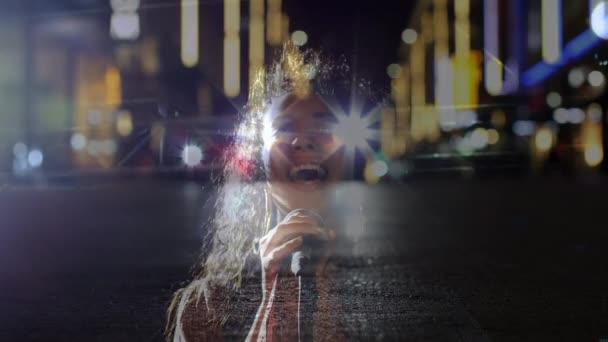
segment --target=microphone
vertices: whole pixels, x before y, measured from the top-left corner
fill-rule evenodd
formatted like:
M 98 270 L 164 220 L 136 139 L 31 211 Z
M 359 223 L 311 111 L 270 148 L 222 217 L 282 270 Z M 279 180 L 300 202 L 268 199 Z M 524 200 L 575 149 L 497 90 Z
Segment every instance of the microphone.
M 298 311 L 297 315 L 298 323 L 298 340 L 313 340 L 313 315 L 316 308 L 317 290 L 316 286 L 315 269 L 316 265 L 324 246 L 325 242 L 318 237 L 310 236 L 304 236 L 302 245 L 299 250 L 293 252 L 291 260 L 290 271 L 297 277 L 298 283 Z M 313 210 L 309 209 L 296 209 L 289 213 L 287 217 L 298 214 L 303 214 L 317 219 L 319 228 L 326 229 L 325 223 L 321 216 Z

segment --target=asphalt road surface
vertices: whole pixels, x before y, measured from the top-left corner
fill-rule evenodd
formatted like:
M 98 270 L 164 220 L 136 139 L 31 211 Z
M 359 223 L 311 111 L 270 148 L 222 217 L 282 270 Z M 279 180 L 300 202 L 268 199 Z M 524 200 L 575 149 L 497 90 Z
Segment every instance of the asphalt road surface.
M 608 338 L 608 247 L 607 202 L 607 180 L 574 181 L 538 179 L 449 180 L 427 179 L 396 185 L 348 185 L 362 194 L 366 228 L 356 237 L 361 244 L 348 272 L 338 278 L 348 297 L 343 304 L 355 340 L 445 341 L 598 341 Z M 204 201 L 210 192 L 200 184 L 172 181 L 130 180 L 94 182 L 85 185 L 5 186 L 0 189 L 0 341 L 162 341 L 165 309 L 172 292 L 188 278 L 188 273 L 199 252 Z

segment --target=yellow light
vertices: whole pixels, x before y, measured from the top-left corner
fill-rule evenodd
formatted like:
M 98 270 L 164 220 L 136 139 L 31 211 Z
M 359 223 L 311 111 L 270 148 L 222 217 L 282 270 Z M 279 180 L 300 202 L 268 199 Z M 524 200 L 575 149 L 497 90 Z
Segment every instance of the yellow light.
M 395 103 L 394 110 L 387 109 L 383 120 L 390 120 L 390 124 L 385 127 L 383 125 L 383 130 L 386 128 L 383 138 L 387 139 L 383 146 L 387 146 L 386 149 L 391 152 L 384 154 L 390 157 L 405 154 L 407 147 L 407 141 L 410 124 L 409 120 L 410 116 L 410 88 L 409 84 L 410 78 L 410 73 L 409 66 L 405 64 L 400 67 L 400 73 L 399 78 L 391 80 L 391 95 Z
M 500 129 L 504 128 L 504 127 L 506 123 L 506 114 L 501 110 L 496 110 L 492 112 L 491 117 L 491 122 L 493 126 Z
M 199 61 L 199 0 L 181 0 L 181 60 L 185 67 L 194 67 Z
M 449 22 L 448 17 L 447 4 L 447 0 L 434 0 L 433 27 L 435 37 L 435 58 L 439 59 L 449 55 L 449 28 L 447 24 Z
M 130 135 L 133 129 L 132 117 L 130 112 L 126 110 L 123 110 L 118 113 L 116 120 L 116 129 L 119 134 L 124 137 Z
M 281 45 L 282 39 L 282 25 L 281 0 L 267 0 L 267 30 L 266 34 L 268 43 L 273 46 Z
M 588 166 L 593 167 L 598 166 L 603 160 L 604 154 L 602 142 L 603 140 L 603 130 L 601 122 L 601 116 L 599 122 L 597 117 L 593 118 L 590 112 L 588 115 L 588 119 L 584 121 L 581 127 L 581 133 L 580 140 L 584 150 L 583 152 L 585 161 Z M 593 111 L 590 109 L 595 105 L 591 105 L 589 111 L 589 112 Z
M 490 129 L 487 131 L 488 135 L 488 144 L 493 145 L 498 143 L 500 138 L 500 136 L 497 130 L 495 129 Z
M 385 161 L 379 160 L 369 160 L 366 164 L 364 171 L 364 177 L 367 183 L 371 184 L 375 184 L 379 182 L 382 177 L 388 173 L 388 166 Z
M 381 137 L 380 135 L 381 150 L 383 154 L 390 158 L 394 157 L 396 154 L 395 141 L 396 143 L 395 130 L 395 124 L 396 114 L 393 108 L 388 107 L 382 110 L 381 127 Z
M 548 63 L 554 63 L 559 60 L 561 55 L 562 45 L 561 37 L 562 33 L 561 26 L 561 0 L 542 0 L 542 49 L 543 59 Z
M 226 37 L 224 41 L 224 92 L 229 97 L 235 97 L 239 95 L 240 91 L 240 42 L 238 37 Z
M 468 53 L 467 58 L 455 56 L 453 61 L 454 75 L 454 103 L 456 107 L 465 106 L 470 107 L 477 106 L 479 102 L 479 86 L 481 79 L 480 67 L 482 62 L 482 54 L 478 51 L 473 51 Z
M 421 141 L 424 137 L 424 131 L 422 123 L 423 110 L 426 104 L 425 76 L 425 72 L 424 68 L 413 67 L 415 68 L 411 68 L 411 88 L 411 105 L 412 109 L 411 114 L 411 136 L 414 141 Z M 411 54 L 410 60 L 412 65 L 416 66 L 425 64 L 425 47 L 424 30 L 422 36 L 414 43 L 410 52 Z
M 585 146 L 584 153 L 584 159 L 588 166 L 593 167 L 597 166 L 602 162 L 603 158 L 603 149 L 601 145 L 599 144 L 590 144 Z
M 250 0 L 250 16 L 249 39 L 249 97 L 251 98 L 256 80 L 256 74 L 263 69 L 264 61 L 264 0 Z M 257 81 L 259 82 L 263 82 L 263 77 Z M 260 85 L 263 90 L 263 83 Z
M 143 71 L 148 75 L 156 75 L 160 69 L 160 65 L 158 49 L 158 43 L 155 37 L 145 37 L 142 43 L 141 52 L 141 62 Z
M 390 78 L 395 79 L 399 78 L 401 74 L 401 66 L 397 64 L 390 64 L 387 68 L 387 74 Z
M 284 42 L 289 40 L 290 39 L 289 28 L 289 18 L 286 14 L 282 14 L 281 19 L 281 42 Z
M 115 106 L 121 103 L 122 94 L 121 83 L 121 78 L 119 70 L 115 66 L 110 66 L 106 68 L 105 78 L 106 94 L 106 104 L 111 106 Z
M 224 93 L 229 97 L 235 97 L 239 95 L 240 91 L 240 40 L 239 36 L 240 22 L 240 0 L 224 0 L 224 30 L 225 34 L 224 43 Z
M 162 149 L 163 142 L 165 133 L 165 128 L 163 124 L 159 122 L 155 122 L 152 126 L 151 129 L 151 133 L 150 148 L 153 150 L 158 151 Z
M 455 26 L 455 44 L 456 56 L 464 57 L 464 58 L 468 57 L 470 50 L 470 0 L 458 0 L 454 1 L 454 5 L 456 17 Z
M 537 131 L 537 132 L 535 136 L 535 144 L 537 149 L 541 152 L 545 152 L 551 149 L 551 148 L 553 144 L 553 133 L 550 129 L 546 128 L 542 128 Z
M 503 67 L 501 62 L 497 58 L 493 58 L 486 63 L 485 74 L 486 75 L 485 82 L 486 89 L 489 94 L 495 96 L 500 95 L 502 91 L 503 87 Z

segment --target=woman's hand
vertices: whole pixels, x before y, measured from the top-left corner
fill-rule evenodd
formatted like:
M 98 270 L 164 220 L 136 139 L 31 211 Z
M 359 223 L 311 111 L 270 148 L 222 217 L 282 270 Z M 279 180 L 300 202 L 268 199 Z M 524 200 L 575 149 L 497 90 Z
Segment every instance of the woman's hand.
M 326 242 L 323 246 L 324 251 L 315 251 L 318 255 L 322 255 L 315 267 L 317 275 L 322 274 L 331 252 L 332 242 L 335 238 L 335 234 L 333 230 L 322 227 L 319 218 L 302 211 L 298 211 L 287 216 L 265 235 L 260 240 L 259 247 L 263 273 L 263 287 L 264 291 L 270 291 L 278 275 L 289 261 L 292 254 L 301 247 L 306 236 L 311 236 Z
M 280 330 L 283 337 L 288 339 L 291 334 L 296 333 L 297 323 L 297 291 L 295 275 L 286 272 L 286 266 L 292 255 L 296 251 L 303 245 L 304 237 L 311 236 L 326 242 L 322 246 L 323 250 L 314 252 L 321 256 L 314 267 L 317 276 L 323 274 L 328 259 L 332 251 L 332 243 L 335 238 L 335 234 L 333 230 L 321 227 L 320 219 L 305 212 L 295 212 L 286 217 L 259 240 L 259 249 L 262 266 L 263 299 L 247 339 L 247 341 L 260 341 L 269 339 Z M 282 328 L 277 327 L 279 321 L 283 321 Z M 280 279 L 285 274 L 287 279 Z M 280 311 L 281 320 L 277 319 Z

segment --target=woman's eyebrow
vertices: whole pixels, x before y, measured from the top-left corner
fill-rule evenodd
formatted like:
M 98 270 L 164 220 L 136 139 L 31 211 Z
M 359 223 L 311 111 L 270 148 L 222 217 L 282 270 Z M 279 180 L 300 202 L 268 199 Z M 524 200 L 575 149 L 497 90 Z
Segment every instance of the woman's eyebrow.
M 272 126 L 277 127 L 293 121 L 289 116 L 277 116 L 272 122 Z
M 324 112 L 317 112 L 313 113 L 313 118 L 324 121 L 332 122 L 337 123 L 338 121 L 334 114 L 328 111 L 329 112 Z

